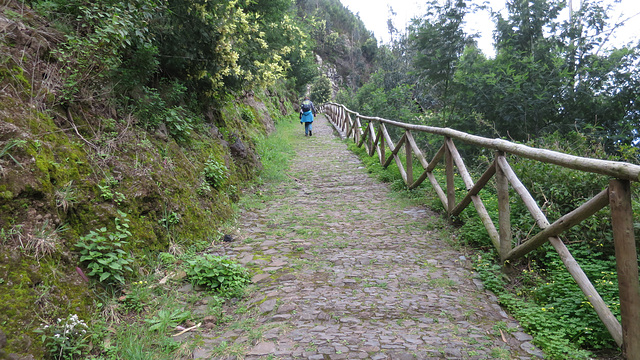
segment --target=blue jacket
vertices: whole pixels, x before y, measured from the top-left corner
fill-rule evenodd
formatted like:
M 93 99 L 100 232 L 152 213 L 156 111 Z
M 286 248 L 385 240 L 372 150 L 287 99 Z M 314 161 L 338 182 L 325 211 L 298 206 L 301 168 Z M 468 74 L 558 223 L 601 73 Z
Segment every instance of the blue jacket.
M 313 122 L 314 116 L 312 111 L 309 111 L 302 113 L 301 119 L 300 117 L 301 122 Z

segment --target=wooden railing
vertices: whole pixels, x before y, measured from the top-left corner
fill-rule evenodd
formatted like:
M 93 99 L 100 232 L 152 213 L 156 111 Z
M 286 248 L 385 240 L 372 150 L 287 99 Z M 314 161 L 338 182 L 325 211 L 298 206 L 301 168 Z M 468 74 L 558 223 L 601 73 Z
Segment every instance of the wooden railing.
M 376 155 L 385 169 L 394 160 L 405 183 L 412 190 L 428 179 L 449 215 L 457 216 L 472 202 L 502 260 L 507 261 L 520 258 L 548 241 L 558 253 L 568 271 L 579 286 L 614 339 L 628 359 L 640 359 L 640 282 L 638 274 L 638 260 L 633 228 L 630 183 L 639 181 L 640 167 L 634 164 L 580 157 L 543 149 L 538 149 L 499 139 L 489 139 L 450 129 L 409 124 L 376 117 L 363 116 L 339 104 L 327 103 L 320 108 L 344 138 L 352 138 L 359 147 L 364 146 L 370 157 Z M 564 215 L 554 222 L 550 223 L 532 196 L 518 178 L 507 161 L 506 154 L 514 155 L 581 171 L 611 176 L 608 188 L 574 210 Z M 562 241 L 558 236 L 608 205 L 610 207 L 620 295 L 621 323 L 617 320 Z M 521 198 L 540 230 L 537 234 L 513 248 L 510 217 L 509 184 Z M 495 150 L 495 157 L 492 163 L 475 183 L 454 143 L 454 139 L 482 148 Z M 443 136 L 442 146 L 429 163 L 414 140 L 412 132 L 422 132 Z M 498 202 L 498 231 L 478 194 L 494 175 Z M 467 194 L 456 204 L 455 185 L 455 168 L 465 184 Z M 446 185 L 443 191 L 433 172 L 440 161 L 444 161 Z M 386 126 L 393 126 L 403 133 L 395 145 Z M 416 179 L 413 173 L 415 157 L 424 170 Z M 404 158 L 399 155 L 404 147 Z M 387 149 L 391 155 L 387 159 Z

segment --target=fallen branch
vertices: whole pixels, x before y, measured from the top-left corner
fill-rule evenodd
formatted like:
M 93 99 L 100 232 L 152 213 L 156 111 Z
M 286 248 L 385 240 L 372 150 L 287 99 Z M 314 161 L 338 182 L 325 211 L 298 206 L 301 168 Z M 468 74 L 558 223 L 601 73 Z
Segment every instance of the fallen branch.
M 79 133 L 71 115 L 69 108 L 67 106 L 66 111 L 67 119 L 72 126 L 76 133 L 84 142 L 95 150 L 97 151 L 99 150 L 97 146 L 87 140 Z
M 301 180 L 294 177 L 288 173 L 285 172 L 285 174 L 293 179 L 298 182 L 301 182 Z
M 173 337 L 178 336 L 183 334 L 187 332 L 200 327 L 202 323 L 198 323 L 198 324 L 191 327 L 187 328 L 176 334 L 172 335 Z

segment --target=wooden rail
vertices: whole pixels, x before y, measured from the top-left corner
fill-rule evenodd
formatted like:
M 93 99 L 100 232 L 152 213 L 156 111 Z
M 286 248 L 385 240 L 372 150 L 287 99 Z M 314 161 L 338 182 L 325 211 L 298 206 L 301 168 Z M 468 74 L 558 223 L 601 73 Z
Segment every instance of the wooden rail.
M 320 108 L 344 138 L 352 138 L 359 148 L 364 146 L 370 157 L 376 155 L 385 168 L 395 162 L 406 185 L 412 190 L 428 179 L 449 215 L 457 216 L 472 202 L 503 262 L 520 258 L 539 247 L 548 241 L 558 253 L 566 268 L 578 285 L 615 341 L 622 349 L 627 359 L 640 360 L 640 285 L 637 252 L 633 228 L 633 217 L 631 202 L 630 181 L 640 181 L 640 166 L 628 163 L 580 157 L 543 149 L 538 149 L 499 139 L 489 139 L 446 128 L 407 124 L 382 118 L 363 116 L 337 103 L 327 103 Z M 505 153 L 581 171 L 611 176 L 609 187 L 579 207 L 550 223 L 534 199 L 509 165 Z M 617 320 L 559 237 L 561 233 L 578 224 L 608 205 L 610 207 L 615 249 L 622 321 Z M 540 232 L 512 248 L 509 199 L 509 184 L 522 200 L 539 228 Z M 474 183 L 453 141 L 458 140 L 478 147 L 495 150 L 494 160 L 479 179 Z M 443 144 L 429 163 L 413 138 L 412 132 L 422 132 L 443 136 Z M 498 228 L 494 224 L 478 194 L 495 175 L 498 201 Z M 455 185 L 455 167 L 467 190 L 463 199 L 456 204 Z M 434 168 L 444 160 L 446 184 L 444 191 L 433 173 Z M 393 126 L 404 132 L 395 145 L 386 126 Z M 425 171 L 416 178 L 413 173 L 413 163 L 414 157 Z M 404 163 L 401 154 L 404 146 Z M 391 156 L 386 158 L 388 148 Z

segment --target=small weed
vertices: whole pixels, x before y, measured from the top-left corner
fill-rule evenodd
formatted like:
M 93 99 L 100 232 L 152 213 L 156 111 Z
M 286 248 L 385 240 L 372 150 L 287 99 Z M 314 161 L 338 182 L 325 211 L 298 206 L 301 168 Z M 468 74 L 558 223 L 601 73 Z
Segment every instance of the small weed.
M 508 350 L 503 348 L 493 348 L 491 351 L 490 355 L 492 359 L 508 360 L 511 359 L 510 354 Z
M 336 248 L 343 249 L 348 247 L 349 245 L 350 244 L 346 241 L 335 241 L 333 244 Z
M 124 308 L 135 312 L 140 313 L 144 310 L 145 305 L 150 301 L 151 297 L 151 291 L 149 288 L 147 281 L 139 281 L 131 284 L 131 288 L 127 291 L 125 296 L 122 302 Z
M 6 230 L 4 228 L 0 229 L 0 244 L 4 244 L 10 241 L 14 241 L 21 242 L 22 236 L 23 238 L 23 233 L 22 229 L 23 225 L 15 225 L 10 228 Z
M 0 158 L 1 158 L 5 156 L 9 157 L 13 162 L 21 168 L 23 168 L 22 166 L 9 152 L 12 148 L 17 147 L 22 147 L 25 143 L 26 145 L 26 140 L 21 140 L 13 139 L 8 141 L 2 149 L 0 149 Z M 4 170 L 1 165 L 0 168 L 0 176 L 4 175 Z
M 55 252 L 59 244 L 59 234 L 67 230 L 69 228 L 64 224 L 53 229 L 50 227 L 48 221 L 45 221 L 41 226 L 35 229 L 33 233 L 26 236 L 26 243 L 23 248 L 33 254 L 37 260 L 55 253 Z
M 66 185 L 55 191 L 56 206 L 61 209 L 65 213 L 74 206 L 77 201 L 77 199 L 73 185 L 73 180 L 66 184 Z
M 248 330 L 248 340 L 254 343 L 261 340 L 263 337 L 263 333 L 261 329 L 262 328 L 253 328 Z
M 164 332 L 167 328 L 171 327 L 172 328 L 183 322 L 188 319 L 191 315 L 191 311 L 185 311 L 181 309 L 174 309 L 173 311 L 166 309 L 161 309 L 153 318 L 145 320 L 150 325 L 148 329 L 151 331 L 155 331 Z
M 228 357 L 233 358 L 240 356 L 244 353 L 244 349 L 242 344 L 231 344 L 231 346 L 228 342 L 224 341 L 212 349 L 212 355 L 219 356 L 226 358 Z
M 312 340 L 307 347 L 306 346 L 305 351 L 312 352 L 317 352 L 318 348 L 318 347 Z
M 501 330 L 505 332 L 510 332 L 516 330 L 514 329 L 510 329 L 507 324 L 506 322 L 502 321 L 499 322 L 493 325 L 493 330 L 498 333 Z
M 465 320 L 467 321 L 473 316 L 474 312 L 473 310 L 466 310 L 463 314 Z
M 371 286 L 376 287 L 383 288 L 381 289 L 386 289 L 388 287 L 388 283 L 386 282 L 379 282 L 371 284 Z M 367 287 L 366 284 L 365 287 Z
M 244 244 L 250 244 L 258 242 L 259 240 L 251 238 L 252 237 L 248 237 L 242 240 L 243 245 Z
M 87 335 L 88 327 L 84 321 L 79 319 L 77 315 L 73 314 L 64 319 L 58 318 L 56 323 L 51 325 L 46 325 L 41 329 L 35 330 L 42 335 L 42 340 L 50 356 L 55 359 L 70 359 L 82 357 L 83 351 L 89 346 L 89 336 Z
M 244 305 L 242 305 L 235 309 L 234 312 L 236 314 L 244 314 L 248 312 L 248 308 Z
M 246 318 L 237 322 L 231 326 L 229 327 L 232 329 L 239 329 L 243 330 L 248 331 L 254 328 L 256 324 L 256 320 L 252 318 Z
M 444 288 L 451 288 L 456 286 L 457 284 L 454 280 L 442 278 L 435 278 L 437 279 L 432 279 L 428 281 L 428 284 L 433 287 Z
M 157 222 L 161 225 L 168 231 L 176 225 L 180 223 L 181 218 L 180 214 L 177 213 L 173 211 L 167 211 L 165 207 L 163 215 L 163 217 Z
M 165 266 L 169 266 L 176 263 L 177 260 L 175 255 L 171 253 L 167 252 L 162 252 L 158 254 L 158 260 L 161 264 Z
M 212 188 L 208 182 L 204 181 L 202 181 L 198 187 L 196 191 L 199 195 L 204 196 L 212 193 Z

